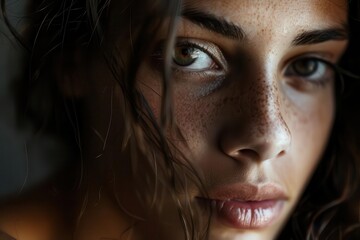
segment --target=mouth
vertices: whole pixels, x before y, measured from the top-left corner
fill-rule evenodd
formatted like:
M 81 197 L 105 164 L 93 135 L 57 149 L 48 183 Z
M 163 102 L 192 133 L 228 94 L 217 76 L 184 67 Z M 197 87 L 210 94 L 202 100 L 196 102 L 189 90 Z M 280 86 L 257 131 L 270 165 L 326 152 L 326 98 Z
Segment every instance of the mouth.
M 211 208 L 214 218 L 222 224 L 232 228 L 241 229 L 255 229 L 264 228 L 275 223 L 280 216 L 287 198 L 283 190 L 278 185 L 272 184 L 259 185 L 237 184 L 236 185 L 228 186 L 215 189 L 209 192 L 209 197 L 197 197 L 201 205 L 205 205 Z

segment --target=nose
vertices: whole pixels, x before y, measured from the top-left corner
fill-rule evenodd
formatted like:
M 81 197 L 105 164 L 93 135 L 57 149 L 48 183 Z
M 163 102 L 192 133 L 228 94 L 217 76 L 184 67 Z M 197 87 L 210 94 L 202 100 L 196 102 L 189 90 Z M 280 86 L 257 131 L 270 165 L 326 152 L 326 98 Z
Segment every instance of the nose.
M 220 147 L 224 153 L 233 159 L 238 160 L 246 160 L 262 161 L 276 158 L 281 156 L 287 152 L 291 143 L 291 135 L 288 126 L 283 118 L 281 98 L 281 92 L 275 84 L 265 80 L 255 84 L 246 91 L 243 95 L 239 97 L 238 101 L 233 101 L 233 106 L 226 106 L 238 110 L 231 112 L 237 112 L 237 115 L 229 114 L 229 121 L 224 125 L 222 133 L 220 135 Z

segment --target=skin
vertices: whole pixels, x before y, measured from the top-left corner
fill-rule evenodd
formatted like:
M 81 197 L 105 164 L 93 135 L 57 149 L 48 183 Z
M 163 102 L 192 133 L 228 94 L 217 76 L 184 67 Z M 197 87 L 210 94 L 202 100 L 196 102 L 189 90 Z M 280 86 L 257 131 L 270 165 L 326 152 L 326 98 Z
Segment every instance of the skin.
M 169 129 L 169 137 L 191 162 L 203 180 L 207 191 L 241 183 L 246 183 L 260 186 L 269 183 L 275 184 L 281 188 L 285 195 L 284 207 L 273 223 L 266 227 L 255 229 L 235 229 L 220 222 L 215 218 L 211 219 L 210 240 L 274 239 L 290 215 L 319 161 L 327 143 L 336 112 L 334 104 L 334 80 L 330 77 L 320 84 L 309 81 L 303 77 L 286 74 L 292 64 L 300 57 L 311 56 L 333 64 L 338 61 L 346 47 L 347 40 L 328 41 L 317 44 L 293 46 L 292 43 L 297 35 L 307 31 L 331 28 L 343 28 L 347 18 L 346 2 L 342 0 L 298 1 L 279 0 L 275 1 L 231 0 L 218 1 L 210 0 L 185 0 L 185 9 L 195 9 L 222 18 L 243 29 L 246 37 L 242 40 L 229 38 L 200 26 L 182 17 L 178 25 L 177 36 L 210 48 L 213 62 L 206 71 L 196 71 L 174 65 L 172 95 L 175 121 L 184 136 L 185 142 Z M 127 151 L 121 151 L 119 137 L 123 135 L 122 93 L 107 71 L 105 63 L 95 61 L 92 68 L 79 69 L 80 74 L 72 77 L 89 81 L 84 98 L 84 119 L 89 119 L 84 125 L 84 158 L 97 159 L 102 167 L 98 169 L 105 178 L 103 182 L 90 182 L 88 204 L 77 227 L 75 239 L 95 240 L 102 237 L 118 239 L 132 223 L 131 218 L 118 208 L 112 194 L 111 163 L 116 157 L 130 166 Z M 124 236 L 133 239 L 184 239 L 175 208 L 169 199 L 163 199 L 163 213 L 149 217 L 150 221 L 141 222 Z M 155 115 L 159 119 L 161 104 L 161 71 L 153 67 L 155 59 L 149 58 L 142 63 L 137 74 L 137 86 L 148 101 Z M 39 221 L 32 217 L 22 229 L 7 221 L 13 217 L 24 219 L 25 210 L 14 215 L 10 208 L 9 213 L 0 217 L 0 229 L 16 237 L 37 222 L 40 226 L 31 228 L 40 230 L 36 234 L 46 239 L 55 239 L 57 229 L 49 233 L 41 232 L 40 221 L 51 218 L 46 214 L 40 214 Z M 145 210 L 140 208 L 141 203 L 132 189 L 147 190 L 136 187 L 126 168 L 118 172 L 120 185 L 122 199 L 133 214 L 142 216 Z M 193 186 L 189 186 L 189 194 L 193 203 L 202 194 Z M 98 135 L 105 136 L 108 130 L 110 115 L 112 120 L 106 147 Z M 52 219 L 57 219 L 52 226 L 59 225 L 60 213 L 50 215 Z M 39 239 L 29 233 L 25 239 Z M 164 39 L 165 32 L 159 35 L 159 43 Z M 327 76 L 331 76 L 331 69 L 326 67 Z M 143 176 L 143 172 L 139 172 L 137 176 Z M 85 86 L 74 86 L 81 89 Z
M 252 230 L 240 230 L 229 227 L 212 218 L 210 239 L 269 239 L 275 237 L 291 213 L 322 154 L 327 142 L 334 118 L 334 83 L 333 78 L 320 85 L 316 85 L 298 76 L 287 76 L 285 71 L 298 57 L 310 55 L 335 64 L 347 45 L 345 40 L 295 46 L 291 44 L 295 37 L 302 32 L 333 27 L 342 28 L 347 18 L 345 1 L 267 1 L 198 1 L 186 1 L 185 8 L 200 10 L 216 16 L 224 16 L 227 21 L 243 28 L 245 35 L 245 40 L 230 39 L 209 30 L 183 18 L 179 22 L 178 37 L 197 41 L 202 40 L 206 47 L 215 45 L 221 53 L 214 55 L 219 59 L 224 58 L 224 64 L 219 68 L 208 69 L 208 74 L 196 74 L 207 71 L 200 71 L 175 65 L 173 88 L 173 100 L 175 117 L 190 150 L 189 158 L 204 178 L 207 190 L 211 192 L 213 189 L 238 183 L 250 183 L 256 185 L 275 183 L 284 190 L 286 197 L 285 205 L 276 221 L 268 227 Z M 139 72 L 138 77 L 142 91 L 156 113 L 160 113 L 161 90 L 158 83 L 159 75 L 144 64 Z M 219 83 L 210 73 L 226 75 L 226 79 Z M 195 189 L 192 196 L 201 196 Z M 179 140 L 179 148 L 186 149 Z

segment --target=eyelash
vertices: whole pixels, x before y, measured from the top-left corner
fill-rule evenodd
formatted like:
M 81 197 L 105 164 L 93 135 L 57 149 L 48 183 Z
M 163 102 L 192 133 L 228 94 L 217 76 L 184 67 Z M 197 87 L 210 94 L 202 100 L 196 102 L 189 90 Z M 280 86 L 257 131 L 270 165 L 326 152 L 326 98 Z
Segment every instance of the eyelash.
M 223 55 L 221 50 L 215 45 L 209 42 L 204 41 L 200 40 L 196 40 L 184 39 L 180 38 L 177 42 L 173 50 L 172 55 L 172 70 L 176 72 L 191 73 L 199 73 L 202 71 L 224 72 L 226 68 L 224 65 L 225 59 Z M 186 65 L 177 64 L 174 58 L 174 54 L 176 53 L 177 48 L 189 49 L 193 49 L 198 53 L 205 55 L 211 60 L 212 64 L 209 68 L 199 69 L 201 70 L 191 69 L 190 67 L 195 62 L 193 62 L 186 66 Z M 159 47 L 157 51 L 152 55 L 153 59 L 158 63 L 164 63 L 164 51 L 163 47 Z M 218 54 L 220 56 L 214 56 Z
M 190 80 L 194 77 L 205 79 L 209 78 L 214 79 L 215 74 L 223 79 L 227 76 L 227 64 L 221 50 L 213 44 L 209 42 L 199 40 L 183 39 L 179 39 L 176 44 L 172 53 L 172 68 L 175 78 L 183 78 L 185 73 Z M 285 78 L 297 79 L 302 81 L 304 83 L 308 83 L 317 86 L 325 86 L 327 82 L 333 79 L 336 74 L 336 65 L 317 56 L 309 55 L 311 56 L 300 56 L 289 62 L 286 66 L 283 74 Z M 174 59 L 174 53 L 176 53 L 177 48 L 190 49 L 194 50 L 199 54 L 205 54 L 212 62 L 210 67 L 197 70 L 190 67 L 198 60 L 195 60 L 187 65 L 179 65 Z M 316 72 L 307 76 L 302 76 L 295 71 L 295 64 L 302 62 L 312 62 L 316 64 Z M 162 62 L 164 61 L 163 54 L 163 49 L 159 49 L 154 55 L 158 61 Z M 316 74 L 320 67 L 325 72 L 314 80 L 314 74 Z

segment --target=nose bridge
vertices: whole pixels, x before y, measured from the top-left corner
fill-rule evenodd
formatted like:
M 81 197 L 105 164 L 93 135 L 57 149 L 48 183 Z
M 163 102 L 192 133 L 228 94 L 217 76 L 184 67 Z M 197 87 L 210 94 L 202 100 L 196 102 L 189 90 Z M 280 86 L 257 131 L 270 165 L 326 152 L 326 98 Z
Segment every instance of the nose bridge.
M 243 96 L 238 96 L 240 99 L 236 107 L 241 109 L 238 115 L 234 117 L 234 126 L 223 140 L 223 150 L 232 157 L 241 159 L 246 158 L 255 158 L 261 160 L 265 160 L 273 158 L 285 152 L 290 145 L 291 137 L 290 132 L 283 115 L 282 108 L 282 98 L 281 89 L 279 88 L 277 78 L 275 74 L 266 74 L 266 71 L 260 71 L 262 73 L 248 81 L 248 86 L 247 90 L 243 91 Z M 235 122 L 243 123 L 241 126 Z
M 288 128 L 283 118 L 281 111 L 281 93 L 276 80 L 276 76 L 267 75 L 258 76 L 257 80 L 253 81 L 249 89 L 247 98 L 249 102 L 248 116 L 249 120 L 254 127 L 251 127 L 255 135 L 260 135 L 257 137 L 267 138 L 271 138 L 271 135 L 277 131 L 288 130 Z

